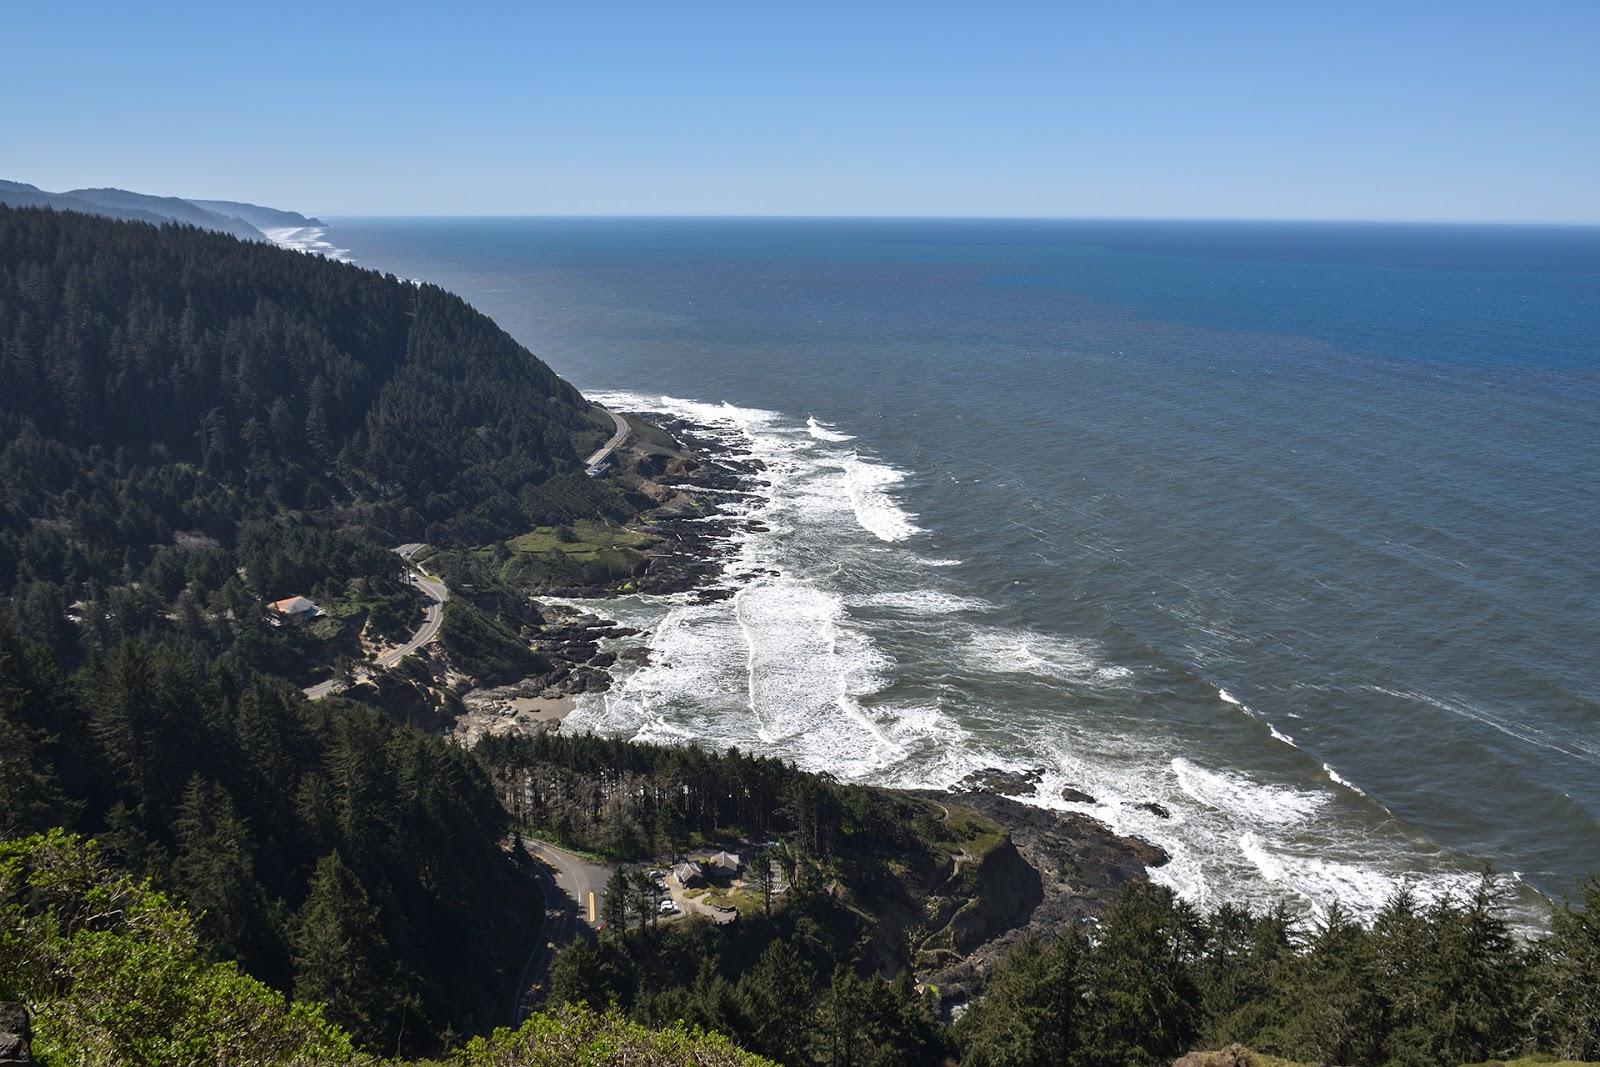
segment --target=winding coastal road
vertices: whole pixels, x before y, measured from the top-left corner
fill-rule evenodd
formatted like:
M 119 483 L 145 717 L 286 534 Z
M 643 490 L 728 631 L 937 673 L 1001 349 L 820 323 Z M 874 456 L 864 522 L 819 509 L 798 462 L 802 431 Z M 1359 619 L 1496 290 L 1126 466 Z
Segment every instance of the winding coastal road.
M 616 428 L 616 432 L 603 447 L 596 451 L 586 462 L 586 473 L 592 476 L 599 474 L 604 465 L 616 448 L 620 446 L 628 437 L 630 429 L 623 417 L 614 412 L 602 408 L 612 419 Z
M 379 669 L 391 668 L 436 637 L 442 625 L 444 604 L 449 598 L 448 588 L 443 581 L 429 575 L 418 566 L 408 574 L 408 580 L 430 598 L 422 624 L 405 643 L 379 656 L 364 666 Z M 312 700 L 321 699 L 344 688 L 344 683 L 337 677 L 302 690 Z M 409 563 L 426 545 L 422 543 L 409 543 L 393 550 Z
M 578 938 L 593 942 L 598 924 L 588 920 L 591 894 L 597 913 L 606 886 L 615 868 L 591 862 L 578 855 L 542 841 L 526 840 L 523 845 L 533 860 L 545 905 L 540 932 L 533 951 L 524 967 L 513 1010 L 513 1025 L 519 1024 L 524 1016 L 547 992 L 549 968 L 556 952 Z

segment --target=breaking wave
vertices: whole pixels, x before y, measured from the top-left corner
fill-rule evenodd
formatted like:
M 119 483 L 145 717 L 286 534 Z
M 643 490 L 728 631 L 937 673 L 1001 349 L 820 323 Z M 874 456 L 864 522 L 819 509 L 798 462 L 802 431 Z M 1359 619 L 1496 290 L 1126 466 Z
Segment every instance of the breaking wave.
M 272 243 L 279 246 L 318 255 L 340 262 L 352 262 L 350 250 L 336 246 L 327 239 L 328 229 L 318 226 L 300 227 L 272 227 L 261 230 Z
M 827 427 L 818 422 L 814 416 L 808 416 L 806 426 L 809 433 L 813 438 L 822 441 L 837 443 L 847 442 L 855 439 L 853 435 L 841 433 Z

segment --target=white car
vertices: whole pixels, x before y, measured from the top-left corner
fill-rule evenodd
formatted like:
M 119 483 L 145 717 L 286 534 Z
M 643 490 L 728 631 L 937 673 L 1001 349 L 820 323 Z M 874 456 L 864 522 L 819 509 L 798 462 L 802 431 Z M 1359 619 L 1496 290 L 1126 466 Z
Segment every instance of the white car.
M 678 912 L 678 907 L 673 900 L 668 899 L 660 902 L 659 908 L 660 914 L 673 914 Z

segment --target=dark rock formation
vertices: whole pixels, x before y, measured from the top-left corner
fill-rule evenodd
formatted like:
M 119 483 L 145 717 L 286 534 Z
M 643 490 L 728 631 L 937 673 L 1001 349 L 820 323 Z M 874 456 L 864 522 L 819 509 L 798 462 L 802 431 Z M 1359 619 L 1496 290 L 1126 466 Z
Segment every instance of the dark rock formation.
M 28 1012 L 23 1004 L 12 1002 L 0 1003 L 0 1067 L 32 1067 L 36 1062 L 31 1055 L 31 1026 Z
M 1061 791 L 1062 799 L 1070 803 L 1080 803 L 1093 804 L 1097 802 L 1093 796 L 1074 787 L 1068 786 Z
M 970 773 L 952 788 L 952 792 L 967 793 L 987 793 L 1002 796 L 1025 796 L 1034 794 L 1045 772 L 1042 768 L 1019 771 L 1011 771 L 999 768 L 984 768 Z

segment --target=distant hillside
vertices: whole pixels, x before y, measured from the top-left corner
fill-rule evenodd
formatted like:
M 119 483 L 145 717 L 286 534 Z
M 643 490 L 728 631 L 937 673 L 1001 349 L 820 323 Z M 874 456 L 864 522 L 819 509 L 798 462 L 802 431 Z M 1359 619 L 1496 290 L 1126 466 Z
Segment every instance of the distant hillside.
M 155 196 L 113 188 L 71 190 L 63 195 L 118 211 L 144 211 L 165 219 L 223 233 L 250 240 L 262 240 L 265 236 L 259 229 L 242 219 L 209 210 L 177 197 Z
M 242 211 L 216 210 L 179 198 L 147 195 L 113 188 L 74 190 L 62 193 L 49 192 L 27 183 L 0 180 L 0 205 L 16 207 L 49 207 L 59 211 L 70 211 L 129 221 L 186 224 L 254 241 L 267 240 L 266 235 L 245 218 Z M 261 217 L 282 215 L 298 219 L 302 216 L 240 204 L 223 206 L 267 213 Z M 270 225 L 307 225 L 291 222 Z
M 98 203 L 71 195 L 44 191 L 31 184 L 0 180 L 0 205 L 19 207 L 48 207 L 60 211 L 71 211 L 128 221 L 139 221 L 158 224 L 175 221 L 152 211 L 136 208 L 120 208 Z
M 221 215 L 240 219 L 263 231 L 274 228 L 289 227 L 323 226 L 321 220 L 291 211 L 287 211 L 241 202 L 189 198 L 188 202 L 196 206 Z

